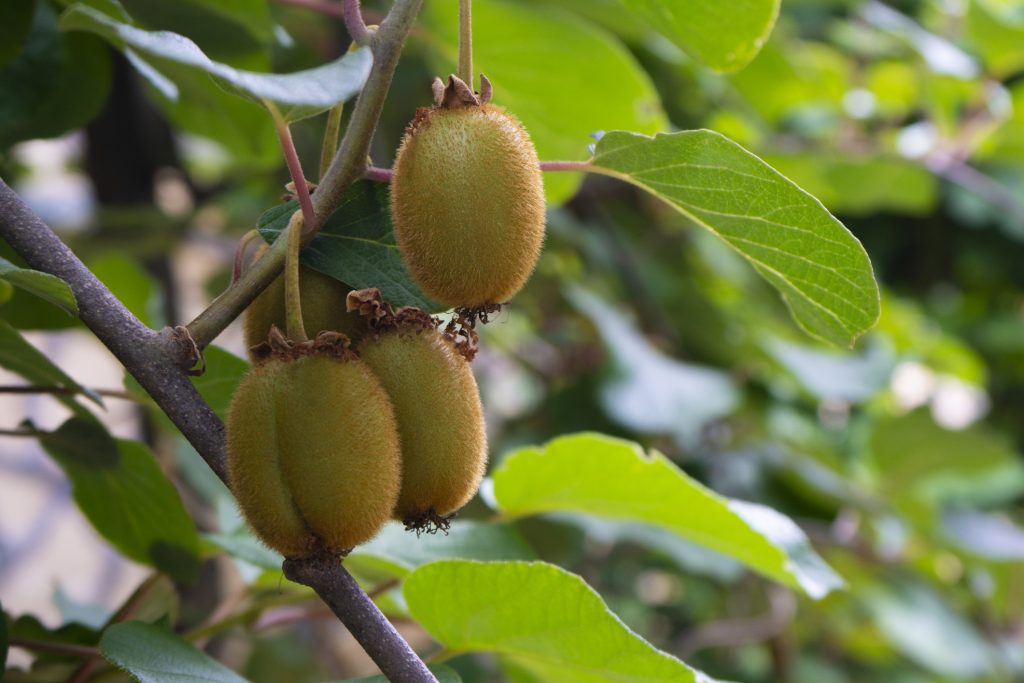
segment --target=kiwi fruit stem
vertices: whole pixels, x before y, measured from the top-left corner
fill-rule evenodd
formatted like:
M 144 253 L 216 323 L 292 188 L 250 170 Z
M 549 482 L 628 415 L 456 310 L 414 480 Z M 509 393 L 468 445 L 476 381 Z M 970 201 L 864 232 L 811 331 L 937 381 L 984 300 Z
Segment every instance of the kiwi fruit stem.
M 302 234 L 303 218 L 301 211 L 297 211 L 292 215 L 287 228 L 287 248 L 285 264 L 285 308 L 287 335 L 294 342 L 307 342 L 308 338 L 303 321 L 299 281 L 300 263 L 300 250 Z
M 459 77 L 472 88 L 473 78 L 472 49 L 472 27 L 471 10 L 472 0 L 459 0 L 459 19 L 460 29 L 458 46 L 459 52 L 458 63 Z

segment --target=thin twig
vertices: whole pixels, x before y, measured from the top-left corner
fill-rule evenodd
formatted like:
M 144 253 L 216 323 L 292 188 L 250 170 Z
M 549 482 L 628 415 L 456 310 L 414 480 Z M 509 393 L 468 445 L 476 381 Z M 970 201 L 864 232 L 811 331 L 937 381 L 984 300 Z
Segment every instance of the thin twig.
M 300 247 L 302 239 L 302 213 L 296 212 L 289 221 L 286 233 L 288 251 L 286 256 L 285 271 L 285 309 L 286 331 L 288 337 L 292 342 L 301 343 L 309 340 L 304 325 L 301 303 L 300 282 Z
M 0 393 L 15 394 L 41 394 L 64 395 L 78 395 L 83 393 L 76 389 L 62 386 L 50 385 L 0 385 Z M 94 393 L 103 397 L 115 398 L 139 402 L 143 402 L 140 397 L 123 390 L 103 389 L 90 389 Z
M 15 429 L 11 430 L 7 429 L 0 429 L 0 436 L 5 437 L 19 437 L 38 438 L 46 436 L 50 434 L 50 432 L 31 429 Z
M 322 179 L 326 173 L 330 163 L 337 151 L 344 106 L 344 102 L 341 102 L 330 109 L 327 120 L 322 144 L 318 178 Z
M 539 164 L 541 171 L 565 171 L 584 172 L 593 170 L 593 165 L 591 161 L 541 161 Z
M 458 65 L 459 77 L 473 90 L 472 33 L 472 0 L 459 0 L 459 24 Z
M 369 45 L 373 34 L 369 30 L 363 18 L 359 0 L 342 0 L 342 16 L 347 29 L 354 42 L 360 45 Z
M 314 212 L 309 191 L 309 185 L 307 181 L 291 135 L 290 128 L 273 104 L 268 102 L 268 107 L 272 114 L 285 158 L 303 216 L 307 223 L 312 223 Z
M 44 652 L 80 657 L 90 657 L 99 656 L 99 651 L 94 647 L 72 644 L 21 638 L 12 638 L 8 641 L 10 646 L 23 648 L 31 651 Z
M 392 181 L 394 173 L 391 169 L 376 167 L 372 167 L 367 168 L 363 177 L 366 179 L 374 181 L 387 183 Z

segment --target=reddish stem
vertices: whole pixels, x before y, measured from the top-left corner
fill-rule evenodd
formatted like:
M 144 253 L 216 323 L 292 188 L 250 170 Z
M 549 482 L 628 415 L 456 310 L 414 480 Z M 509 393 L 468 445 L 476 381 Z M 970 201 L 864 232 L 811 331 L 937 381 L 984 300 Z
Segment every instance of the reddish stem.
M 368 45 L 371 39 L 371 35 L 363 18 L 359 0 L 342 0 L 342 16 L 347 29 L 354 42 L 360 45 Z
M 370 166 L 364 173 L 364 178 L 375 181 L 388 183 L 392 181 L 394 173 L 393 169 L 389 169 Z
M 590 170 L 592 163 L 589 161 L 541 161 L 539 164 L 541 171 L 569 171 L 584 172 Z
M 287 165 L 295 187 L 295 192 L 301 208 L 305 225 L 310 226 L 315 225 L 315 215 L 306 179 L 287 123 L 279 117 L 275 116 L 275 123 Z

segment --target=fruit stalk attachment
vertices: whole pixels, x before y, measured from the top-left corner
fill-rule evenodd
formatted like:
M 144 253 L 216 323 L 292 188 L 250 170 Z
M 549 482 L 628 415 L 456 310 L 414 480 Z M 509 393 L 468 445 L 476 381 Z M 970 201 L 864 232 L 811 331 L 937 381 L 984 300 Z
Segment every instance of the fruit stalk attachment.
M 459 0 L 459 54 L 458 69 L 460 78 L 471 87 L 473 83 L 472 44 L 472 13 L 471 8 L 472 0 Z

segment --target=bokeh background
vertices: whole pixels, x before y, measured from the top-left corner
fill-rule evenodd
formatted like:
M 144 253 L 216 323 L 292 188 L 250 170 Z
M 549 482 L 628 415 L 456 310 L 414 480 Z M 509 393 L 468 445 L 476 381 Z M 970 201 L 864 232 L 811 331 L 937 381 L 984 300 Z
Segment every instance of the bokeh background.
M 821 200 L 864 243 L 882 289 L 882 316 L 876 328 L 849 350 L 820 346 L 799 332 L 775 291 L 715 237 L 656 199 L 610 178 L 547 173 L 550 213 L 545 251 L 531 283 L 482 331 L 483 350 L 474 365 L 486 409 L 493 467 L 510 451 L 572 432 L 596 430 L 657 449 L 720 494 L 770 505 L 792 517 L 849 586 L 817 602 L 754 575 L 730 560 L 649 527 L 577 517 L 529 519 L 518 528 L 537 555 L 582 575 L 632 630 L 719 679 L 802 683 L 1012 681 L 1024 677 L 1024 460 L 1024 31 L 1024 3 L 1017 0 L 785 0 L 772 36 L 746 68 L 724 75 L 699 64 L 618 0 L 476 1 L 476 60 L 495 85 L 495 98 L 523 120 L 544 159 L 583 159 L 599 131 L 711 128 L 741 143 Z M 193 74 L 180 74 L 177 103 L 97 38 L 54 28 L 64 3 L 38 0 L 30 6 L 35 80 L 0 62 L 0 173 L 142 320 L 153 327 L 187 322 L 228 285 L 235 248 L 263 211 L 279 202 L 287 177 L 269 116 Z M 103 541 L 74 505 L 64 472 L 32 439 L 0 435 L 0 598 L 8 615 L 34 615 L 49 629 L 71 621 L 101 626 L 151 573 Z M 82 386 L 109 391 L 98 416 L 114 435 L 148 443 L 203 532 L 238 523 L 233 509 L 186 443 L 129 383 L 117 362 L 70 315 L 0 281 L 0 316 Z M 183 22 L 195 5 L 122 1 L 140 25 L 183 32 L 216 58 L 240 67 L 291 72 L 343 55 L 349 42 L 340 19 L 290 2 L 254 2 L 250 21 Z M 194 639 L 252 681 L 316 681 L 372 673 L 373 667 L 329 614 L 269 603 L 240 623 Z M 404 56 L 372 150 L 376 166 L 389 166 L 406 122 L 430 100 L 429 80 L 454 66 L 455 2 L 429 0 Z M 219 554 L 204 563 L 200 583 L 173 588 L 182 631 L 204 627 L 275 586 L 251 564 Z M 54 430 L 71 414 L 55 397 L 0 391 L 0 428 Z M 482 657 L 452 660 L 466 681 L 533 680 Z M 316 177 L 323 116 L 297 123 L 293 131 L 308 175 Z M 237 322 L 215 344 L 240 358 L 245 355 Z M 461 518 L 486 520 L 491 511 L 477 499 Z M 431 641 L 411 623 L 401 628 L 420 647 Z M 23 385 L 21 377 L 0 369 L 0 387 Z M 14 649 L 8 667 L 26 667 L 32 657 Z M 380 20 L 384 5 L 366 2 L 368 21 Z M 218 351 L 210 365 L 235 363 Z M 9 680 L 53 680 L 22 673 Z M 0 257 L 18 260 L 1 241 Z

